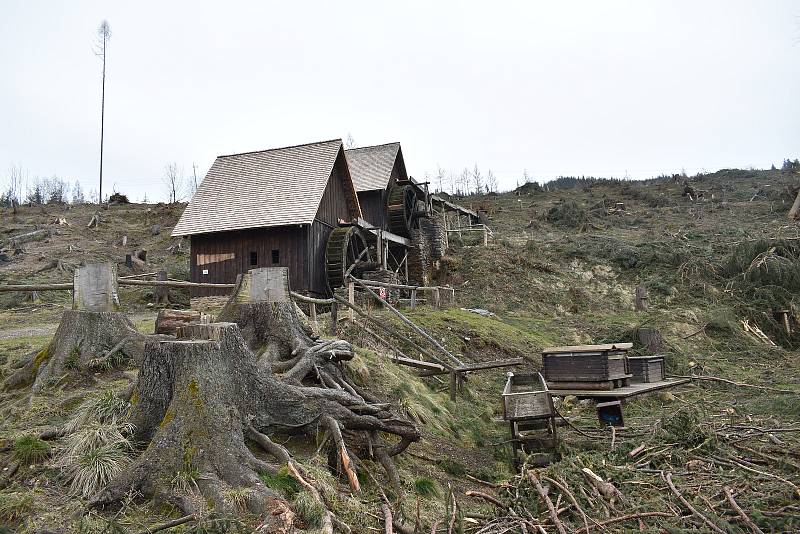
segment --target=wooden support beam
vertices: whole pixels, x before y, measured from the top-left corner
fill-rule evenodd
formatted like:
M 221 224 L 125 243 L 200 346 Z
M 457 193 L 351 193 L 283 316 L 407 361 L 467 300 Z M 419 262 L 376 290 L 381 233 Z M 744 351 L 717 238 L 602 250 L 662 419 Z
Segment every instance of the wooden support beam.
M 355 287 L 353 282 L 347 282 L 347 300 L 351 305 L 355 305 L 355 294 L 354 287 Z M 347 314 L 347 319 L 351 321 L 354 319 L 353 309 L 348 307 Z
M 505 367 L 520 365 L 524 363 L 524 357 L 510 359 L 500 360 L 470 364 L 462 365 L 456 368 L 457 371 L 462 372 L 470 372 Z
M 395 357 L 391 357 L 391 361 L 398 364 L 439 373 L 443 374 L 448 372 L 446 368 L 440 364 L 418 360 L 411 358 L 393 356 Z
M 175 288 L 207 288 L 230 289 L 235 289 L 235 284 L 198 283 L 197 282 L 179 281 L 164 281 L 127 279 L 125 280 L 119 280 L 117 285 L 134 286 L 159 286 Z
M 72 290 L 74 286 L 72 282 L 68 283 L 40 284 L 26 284 L 4 285 L 0 285 L 0 292 L 13 292 L 11 291 L 28 292 L 58 290 Z
M 429 351 L 416 343 L 406 335 L 396 331 L 370 315 L 364 310 L 358 306 L 349 304 L 346 300 L 338 296 L 335 296 L 336 301 L 340 304 L 351 308 L 360 316 L 368 320 L 374 325 L 397 339 L 409 344 L 421 353 L 427 356 L 436 362 L 451 370 L 452 366 L 438 358 Z
M 310 321 L 313 323 L 315 330 L 318 331 L 317 312 L 315 303 L 310 303 L 309 308 L 309 317 Z
M 373 290 L 357 279 L 351 277 L 351 280 L 362 287 L 393 313 L 397 316 L 406 324 L 430 343 L 437 349 L 448 357 L 451 361 L 455 362 L 458 366 L 463 366 L 464 364 L 461 360 L 456 357 L 437 341 L 421 328 L 414 323 L 389 303 L 381 299 Z

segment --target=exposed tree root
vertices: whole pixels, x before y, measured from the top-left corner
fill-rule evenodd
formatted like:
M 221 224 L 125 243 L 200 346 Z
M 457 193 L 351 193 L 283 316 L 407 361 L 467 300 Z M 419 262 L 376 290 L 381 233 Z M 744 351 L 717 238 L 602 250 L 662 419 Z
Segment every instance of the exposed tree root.
M 96 497 L 93 505 L 104 505 L 119 501 L 132 489 L 174 503 L 188 514 L 201 512 L 197 499 L 181 499 L 188 487 L 203 496 L 202 502 L 223 513 L 235 511 L 226 494 L 230 489 L 248 489 L 247 509 L 263 516 L 269 503 L 279 503 L 280 499 L 259 478 L 258 473 L 275 471 L 279 466 L 256 457 L 245 445 L 246 435 L 281 463 L 293 464 L 287 450 L 270 439 L 269 434 L 277 432 L 315 433 L 319 427 L 329 430 L 340 455 L 343 468 L 354 490 L 358 491 L 358 484 L 341 429 L 363 435 L 365 441 L 372 440 L 387 457 L 402 451 L 408 444 L 420 438 L 415 426 L 381 408 L 372 406 L 343 384 L 350 385 L 338 363 L 337 351 L 344 351 L 342 342 L 296 346 L 290 352 L 277 341 L 281 321 L 270 320 L 261 326 L 270 329 L 271 357 L 265 360 L 265 350 L 258 356 L 249 349 L 237 325 L 229 323 L 192 326 L 211 331 L 202 340 L 148 341 L 137 384 L 131 395 L 132 410 L 131 421 L 136 428 L 135 439 L 147 447 L 125 472 Z M 281 377 L 273 372 L 273 362 L 295 360 L 291 368 Z M 401 440 L 391 448 L 383 443 L 380 433 L 395 434 Z M 287 310 L 279 304 L 264 304 L 276 312 L 260 316 L 278 318 Z

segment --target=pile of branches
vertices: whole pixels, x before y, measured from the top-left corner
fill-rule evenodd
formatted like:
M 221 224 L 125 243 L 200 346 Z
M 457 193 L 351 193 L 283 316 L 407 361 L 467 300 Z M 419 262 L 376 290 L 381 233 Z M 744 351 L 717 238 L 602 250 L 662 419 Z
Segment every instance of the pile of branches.
M 633 429 L 582 432 L 595 443 L 603 440 L 608 448 L 568 456 L 560 463 L 541 470 L 523 466 L 521 473 L 507 483 L 497 486 L 497 496 L 472 492 L 492 505 L 496 513 L 475 528 L 479 534 L 497 534 L 505 532 L 577 532 L 682 529 L 721 533 L 742 532 L 798 531 L 800 524 L 800 425 L 703 421 L 696 412 L 684 408 L 660 421 L 655 432 Z

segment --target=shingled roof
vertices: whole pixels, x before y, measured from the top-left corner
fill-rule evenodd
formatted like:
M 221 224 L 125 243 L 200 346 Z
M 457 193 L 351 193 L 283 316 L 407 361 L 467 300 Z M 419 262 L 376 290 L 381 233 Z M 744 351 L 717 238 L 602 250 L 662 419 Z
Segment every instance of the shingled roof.
M 338 156 L 343 149 L 342 140 L 334 140 L 262 151 L 218 156 L 172 232 L 172 236 L 177 236 L 255 228 L 312 223 Z M 356 206 L 355 190 L 351 192 Z M 352 188 L 352 182 L 347 175 L 347 181 Z
M 357 192 L 385 189 L 389 181 L 393 167 L 400 151 L 400 142 L 386 144 L 360 148 L 348 149 L 345 153 L 353 180 Z

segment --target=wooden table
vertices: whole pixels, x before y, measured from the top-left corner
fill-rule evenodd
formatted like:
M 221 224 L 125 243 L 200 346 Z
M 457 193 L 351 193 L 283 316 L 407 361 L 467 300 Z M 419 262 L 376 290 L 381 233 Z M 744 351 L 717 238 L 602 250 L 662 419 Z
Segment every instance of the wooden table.
M 650 393 L 659 390 L 674 387 L 689 382 L 690 379 L 668 378 L 662 381 L 646 383 L 637 383 L 622 387 L 609 390 L 562 389 L 549 389 L 552 396 L 564 396 L 571 395 L 581 398 L 603 399 L 604 400 L 615 399 L 619 400 L 638 395 Z
M 609 424 L 616 426 L 624 426 L 622 414 L 622 404 L 627 399 L 634 396 L 648 394 L 653 392 L 687 383 L 690 379 L 668 378 L 661 381 L 646 383 L 637 383 L 610 390 L 562 389 L 550 389 L 550 394 L 554 396 L 561 396 L 573 395 L 581 399 L 592 399 L 597 403 L 598 419 L 600 425 Z M 604 414 L 614 412 L 614 422 L 610 422 Z

